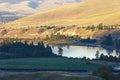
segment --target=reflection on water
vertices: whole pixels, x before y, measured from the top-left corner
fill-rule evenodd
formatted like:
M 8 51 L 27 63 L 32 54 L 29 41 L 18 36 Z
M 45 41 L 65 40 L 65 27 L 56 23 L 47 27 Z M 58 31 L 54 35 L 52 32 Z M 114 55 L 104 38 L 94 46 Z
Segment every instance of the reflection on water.
M 73 46 L 69 45 L 71 46 L 67 45 L 69 46 L 52 46 L 53 52 L 56 54 L 58 54 L 58 50 L 59 52 L 58 48 L 61 47 L 63 50 L 63 56 L 72 57 L 84 57 L 84 56 L 88 58 L 92 58 L 90 59 L 95 58 L 96 58 L 96 51 L 99 51 L 100 54 L 98 55 L 105 54 L 103 55 L 108 55 L 119 56 L 119 52 L 116 50 L 111 49 L 107 49 L 100 47 L 94 47 L 80 46 Z

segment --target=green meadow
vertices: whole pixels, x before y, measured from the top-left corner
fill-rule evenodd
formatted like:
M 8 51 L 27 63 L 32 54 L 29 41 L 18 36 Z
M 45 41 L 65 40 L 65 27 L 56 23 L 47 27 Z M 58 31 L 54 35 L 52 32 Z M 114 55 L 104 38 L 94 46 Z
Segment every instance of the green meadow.
M 19 58 L 17 59 L 1 59 L 0 62 L 0 68 L 4 68 L 15 69 L 13 68 L 17 69 L 21 68 L 30 69 L 55 69 L 53 70 L 57 69 L 61 69 L 72 70 L 92 70 L 96 69 L 100 66 L 102 65 L 98 64 L 91 63 L 86 60 L 79 59 L 67 58 Z

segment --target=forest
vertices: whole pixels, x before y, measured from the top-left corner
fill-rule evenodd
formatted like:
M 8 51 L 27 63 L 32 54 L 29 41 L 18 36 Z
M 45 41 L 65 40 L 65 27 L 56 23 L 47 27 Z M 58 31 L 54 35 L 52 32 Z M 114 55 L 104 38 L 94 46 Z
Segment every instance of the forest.
M 28 44 L 26 41 L 25 43 L 19 42 L 13 42 L 11 43 L 5 43 L 1 44 L 0 49 L 1 55 L 0 53 L 0 58 L 20 58 L 35 57 L 55 57 L 58 55 L 55 55 L 52 51 L 51 47 L 48 45 L 45 46 L 43 42 L 39 42 L 37 45 L 33 44 L 34 43 Z

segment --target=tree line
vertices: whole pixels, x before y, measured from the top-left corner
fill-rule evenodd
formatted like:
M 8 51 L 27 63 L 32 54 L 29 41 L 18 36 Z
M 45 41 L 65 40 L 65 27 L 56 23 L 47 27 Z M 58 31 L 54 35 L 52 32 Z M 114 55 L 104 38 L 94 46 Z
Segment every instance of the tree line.
M 11 43 L 5 43 L 1 44 L 0 49 L 1 55 L 0 53 L 0 58 L 20 58 L 35 57 L 57 57 L 57 55 L 52 52 L 52 48 L 48 45 L 45 46 L 43 42 L 40 42 L 36 45 L 32 44 L 34 43 L 28 44 L 26 41 L 25 43 L 19 42 L 15 42 Z
M 119 57 L 113 56 L 112 55 L 108 56 L 103 54 L 101 54 L 99 60 L 108 61 L 115 62 L 119 62 L 120 60 L 120 54 Z
M 118 49 L 120 48 L 120 39 L 119 38 L 113 39 L 111 35 L 110 34 L 106 36 L 105 35 L 101 44 L 103 45 L 112 46 Z
M 93 30 L 116 30 L 120 29 L 120 24 L 110 25 L 105 25 L 102 23 L 101 23 L 97 25 L 91 25 L 84 27 L 82 27 L 83 29 L 95 31 Z
M 66 35 L 62 35 L 59 33 L 55 34 L 51 34 L 50 36 L 46 35 L 45 39 L 42 41 L 46 41 L 50 43 L 55 42 L 61 42 L 74 41 L 80 41 L 81 37 L 77 36 L 79 35 L 70 36 Z
M 86 39 L 81 39 L 80 42 L 83 43 L 96 43 L 98 41 L 96 39 L 92 39 L 89 37 Z

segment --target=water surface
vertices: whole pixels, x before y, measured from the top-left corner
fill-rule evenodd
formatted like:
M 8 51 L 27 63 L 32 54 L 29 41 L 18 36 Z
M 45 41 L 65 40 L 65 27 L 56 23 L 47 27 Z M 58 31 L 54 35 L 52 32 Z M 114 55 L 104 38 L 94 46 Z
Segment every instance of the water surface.
M 99 55 L 104 54 L 104 55 L 108 55 L 109 57 L 109 55 L 118 56 L 119 52 L 117 52 L 117 51 L 113 49 L 114 50 L 107 49 L 100 47 L 94 47 L 82 46 L 78 46 L 68 45 L 70 46 L 64 45 L 66 46 L 52 46 L 53 52 L 56 54 L 58 54 L 59 47 L 61 47 L 63 50 L 63 56 L 72 57 L 79 57 L 77 58 L 82 57 L 86 57 L 92 59 L 92 58 L 96 58 L 95 54 L 96 56 L 96 51 L 99 51 Z

